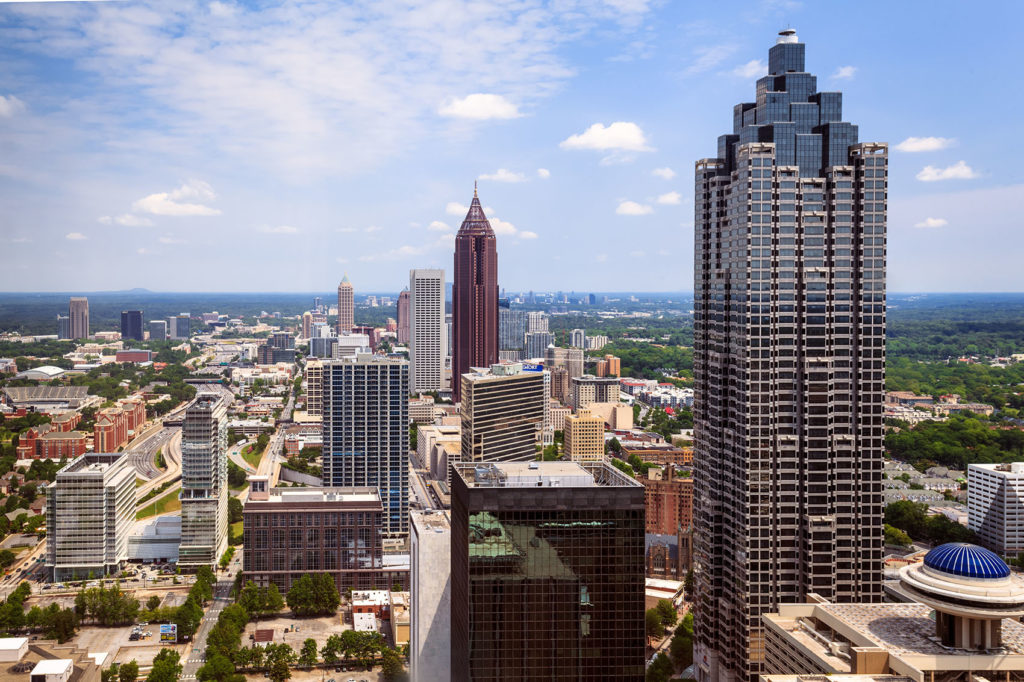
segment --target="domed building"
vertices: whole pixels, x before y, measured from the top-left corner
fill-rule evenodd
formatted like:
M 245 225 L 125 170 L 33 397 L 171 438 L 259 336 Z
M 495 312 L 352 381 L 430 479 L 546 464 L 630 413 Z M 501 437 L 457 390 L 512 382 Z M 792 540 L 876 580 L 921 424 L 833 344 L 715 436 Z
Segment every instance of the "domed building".
M 996 553 L 970 543 L 948 543 L 928 551 L 923 561 L 900 568 L 899 579 L 886 585 L 889 596 L 902 601 L 879 603 L 831 603 L 811 593 L 806 604 L 781 604 L 778 612 L 761 616 L 765 626 L 765 671 L 760 682 L 791 682 L 819 680 L 821 674 L 845 676 L 858 681 L 972 682 L 979 680 L 1024 681 L 1024 574 L 1014 573 Z

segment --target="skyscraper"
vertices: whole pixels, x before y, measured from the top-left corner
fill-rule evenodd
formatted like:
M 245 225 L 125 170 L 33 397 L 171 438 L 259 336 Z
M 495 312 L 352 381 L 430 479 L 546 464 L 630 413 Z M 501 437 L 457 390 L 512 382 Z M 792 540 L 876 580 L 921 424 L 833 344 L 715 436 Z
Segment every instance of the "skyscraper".
M 89 307 L 88 298 L 84 297 L 71 297 L 69 303 L 69 327 L 70 339 L 81 339 L 88 338 L 89 334 Z
M 473 367 L 488 367 L 498 360 L 498 300 L 496 239 L 474 189 L 474 196 L 468 213 L 456 237 L 454 261 L 453 296 L 453 333 L 452 390 L 455 402 L 460 399 L 461 384 L 459 377 Z
M 523 350 L 526 331 L 526 322 L 527 318 L 526 311 L 519 309 L 511 309 L 503 306 L 499 311 L 499 350 Z
M 487 464 L 461 463 L 453 465 L 451 521 L 451 679 L 496 682 L 508 680 L 593 680 L 637 682 L 644 679 L 644 487 L 607 463 L 544 462 L 504 462 Z
M 62 315 L 58 314 L 57 319 L 57 337 L 61 340 L 71 339 L 70 317 L 66 315 Z
M 384 532 L 392 537 L 408 533 L 409 365 L 407 360 L 360 353 L 354 357 L 325 361 L 322 368 L 323 422 L 323 484 L 330 487 L 372 486 L 379 489 L 384 512 Z
M 585 348 L 586 344 L 586 337 L 584 329 L 573 329 L 570 334 L 570 341 L 569 346 L 577 348 Z
M 513 461 L 527 461 L 536 458 L 536 447 L 541 441 L 548 394 L 544 372 L 524 371 L 521 363 L 495 364 L 488 369 L 477 369 L 461 376 L 462 399 L 460 409 L 462 432 L 460 460 L 474 462 Z
M 129 310 L 121 312 L 121 335 L 122 339 L 143 340 L 143 314 L 141 310 Z
M 169 339 L 178 340 L 187 340 L 190 336 L 190 329 L 191 317 L 189 312 L 184 312 L 177 315 L 170 316 L 167 321 L 167 333 Z
M 399 295 L 397 303 L 397 341 L 400 345 L 409 343 L 410 335 L 409 302 L 410 298 L 410 294 L 408 290 L 403 290 Z
M 407 294 L 409 348 L 410 354 L 410 386 L 413 393 L 425 391 L 440 391 L 444 376 L 444 363 L 447 344 L 445 338 L 446 326 L 444 322 L 445 294 L 444 271 L 439 269 L 412 269 L 410 273 L 409 291 L 402 294 Z
M 227 547 L 228 506 L 227 459 L 227 415 L 225 403 L 217 394 L 201 393 L 186 409 L 182 430 L 181 451 L 182 455 L 181 502 L 181 542 L 179 548 L 179 566 L 194 570 L 202 566 L 214 567 Z
M 345 273 L 338 287 L 337 293 L 338 297 L 338 306 L 337 329 L 339 334 L 350 332 L 354 326 L 354 289 Z
M 152 320 L 149 322 L 150 340 L 166 340 L 168 335 L 167 333 L 168 329 L 167 322 L 164 320 Z
M 858 142 L 858 127 L 841 120 L 841 92 L 816 92 L 816 78 L 804 69 L 804 45 L 787 29 L 769 51 L 769 74 L 757 80 L 757 102 L 735 105 L 732 133 L 719 137 L 717 158 L 698 160 L 695 175 L 695 467 L 696 659 L 699 680 L 756 680 L 765 653 L 760 615 L 788 602 L 803 602 L 812 591 L 831 601 L 880 601 L 882 594 L 882 495 L 887 145 Z

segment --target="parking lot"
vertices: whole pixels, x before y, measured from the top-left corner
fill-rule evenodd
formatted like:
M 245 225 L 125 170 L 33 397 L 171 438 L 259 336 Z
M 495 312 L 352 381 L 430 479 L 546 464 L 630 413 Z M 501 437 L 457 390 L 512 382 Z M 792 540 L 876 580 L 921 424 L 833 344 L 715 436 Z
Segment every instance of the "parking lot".
M 257 622 L 251 622 L 247 624 L 242 636 L 242 646 L 248 646 L 251 642 L 249 636 L 253 634 L 256 629 L 274 629 L 274 643 L 288 643 L 293 649 L 298 650 L 307 638 L 313 638 L 317 643 L 318 650 L 325 644 L 329 636 L 340 633 L 344 630 L 351 629 L 351 626 L 342 622 L 341 611 L 335 615 L 316 618 L 296 619 L 292 617 L 264 618 Z M 297 626 L 298 631 L 288 631 L 293 626 Z

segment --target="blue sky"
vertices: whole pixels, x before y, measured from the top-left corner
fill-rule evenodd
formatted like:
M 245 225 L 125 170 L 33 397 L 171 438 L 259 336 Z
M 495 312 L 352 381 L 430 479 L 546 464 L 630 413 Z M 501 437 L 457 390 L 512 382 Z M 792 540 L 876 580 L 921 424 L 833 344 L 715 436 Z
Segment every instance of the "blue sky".
M 1015 3 L 917 2 L 791 2 L 709 3 L 632 0 L 578 0 L 486 2 L 76 2 L 18 3 L 0 1 L 0 243 L 5 254 L 0 290 L 101 290 L 140 287 L 167 291 L 330 290 L 346 271 L 359 290 L 400 290 L 411 267 L 452 267 L 452 241 L 478 178 L 481 199 L 499 235 L 499 280 L 508 289 L 688 291 L 692 289 L 693 161 L 715 154 L 716 137 L 730 129 L 732 105 L 751 100 L 778 30 L 793 26 L 807 47 L 807 66 L 823 89 L 844 91 L 844 119 L 859 125 L 861 140 L 891 143 L 888 287 L 894 291 L 1022 291 L 1024 177 L 1021 168 L 1021 8 Z

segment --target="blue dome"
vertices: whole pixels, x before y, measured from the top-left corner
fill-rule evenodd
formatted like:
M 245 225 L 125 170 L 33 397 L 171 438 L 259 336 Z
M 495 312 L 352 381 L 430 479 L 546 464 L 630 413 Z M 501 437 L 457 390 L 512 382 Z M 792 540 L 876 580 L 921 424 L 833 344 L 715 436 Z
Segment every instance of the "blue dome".
M 997 555 L 989 550 L 972 544 L 962 543 L 947 543 L 933 549 L 925 556 L 924 561 L 925 566 L 940 572 L 956 576 L 975 579 L 996 579 L 1007 578 L 1010 574 L 1010 570 L 1006 563 Z

